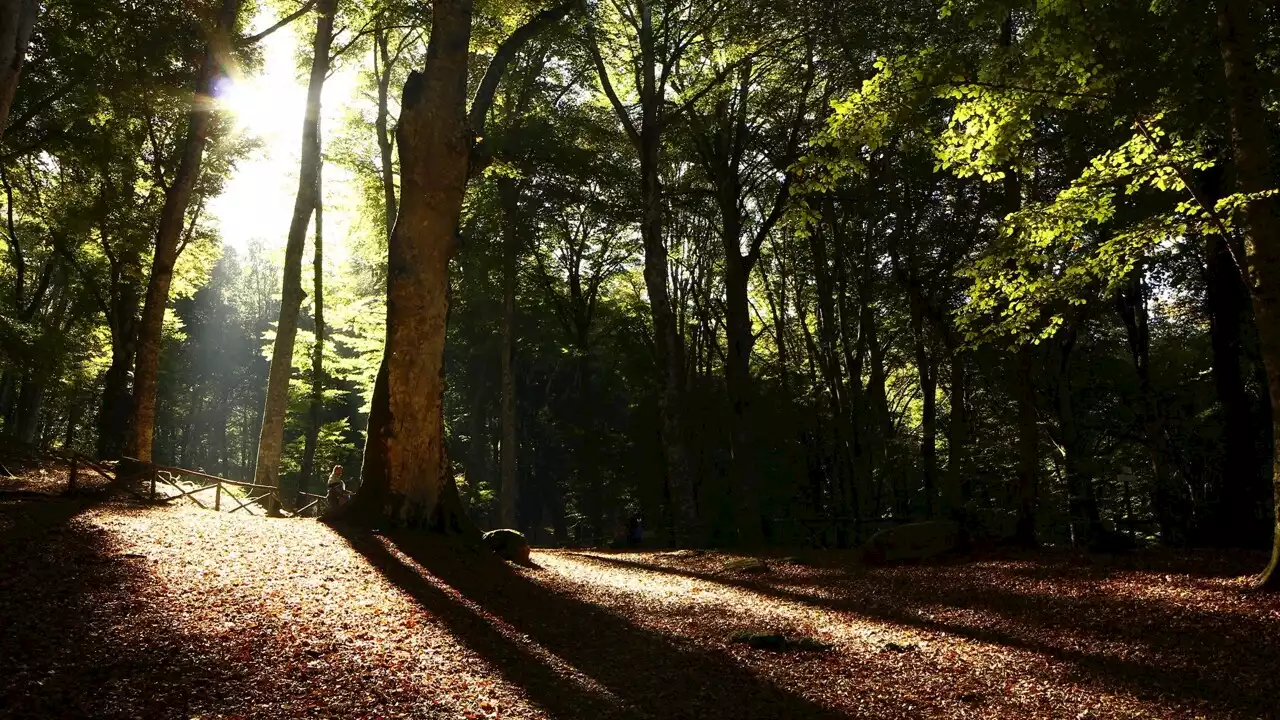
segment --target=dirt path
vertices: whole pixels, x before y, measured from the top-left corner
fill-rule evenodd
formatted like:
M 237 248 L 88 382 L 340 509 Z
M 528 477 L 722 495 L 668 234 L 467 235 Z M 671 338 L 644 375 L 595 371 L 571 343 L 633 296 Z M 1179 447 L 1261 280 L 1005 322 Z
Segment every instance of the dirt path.
M 770 572 L 753 576 L 726 570 L 722 554 L 534 552 L 540 569 L 512 568 L 481 552 L 453 550 L 417 539 L 341 533 L 312 520 L 269 520 L 178 508 L 137 508 L 90 496 L 75 500 L 0 498 L 0 717 L 207 718 L 329 717 L 334 718 L 1115 718 L 1276 717 L 1270 690 L 1280 666 L 1280 599 L 1243 595 L 1234 576 L 1255 558 L 1145 557 L 1112 564 L 1071 559 L 1010 559 L 900 570 L 842 569 L 842 556 L 811 557 L 805 565 L 770 559 Z M 727 641 L 730 632 L 747 629 L 804 635 L 831 645 L 826 652 L 770 652 Z

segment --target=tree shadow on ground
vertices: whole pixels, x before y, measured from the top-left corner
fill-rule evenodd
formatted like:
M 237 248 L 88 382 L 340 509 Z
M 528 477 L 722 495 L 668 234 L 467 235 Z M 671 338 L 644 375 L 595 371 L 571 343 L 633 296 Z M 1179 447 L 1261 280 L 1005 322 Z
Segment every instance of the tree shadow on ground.
M 916 569 L 908 578 L 893 571 L 860 568 L 813 577 L 807 592 L 796 589 L 794 581 L 787 588 L 763 576 L 748 578 L 592 553 L 567 553 L 575 557 L 619 567 L 678 575 L 875 620 L 943 633 L 1032 652 L 1065 664 L 1081 679 L 1109 690 L 1123 689 L 1143 699 L 1199 704 L 1240 713 L 1247 717 L 1274 717 L 1275 701 L 1272 684 L 1280 661 L 1280 620 L 1196 608 L 1186 604 L 1114 593 L 1075 591 L 1069 572 L 1061 594 L 1024 592 L 998 584 L 990 574 L 978 573 L 960 563 Z M 1125 650 L 1136 648 L 1140 653 L 1117 652 L 1116 642 Z M 1043 579 L 1055 577 L 1049 571 L 1035 573 Z M 1272 617 L 1280 617 L 1279 602 Z
M 201 661 L 182 640 L 139 648 L 133 641 L 151 632 L 167 633 L 171 630 L 143 627 L 146 611 L 132 590 L 149 581 L 145 566 L 136 558 L 118 554 L 105 531 L 75 518 L 83 512 L 113 500 L 108 490 L 70 496 L 0 502 L 0 627 L 0 715 L 8 717 L 84 717 L 107 718 L 173 717 L 195 706 L 190 701 L 199 690 L 198 683 L 218 675 L 211 663 Z
M 435 538 L 404 534 L 382 538 L 346 528 L 339 528 L 350 544 L 389 579 L 442 621 L 460 641 L 475 651 L 511 682 L 524 688 L 531 700 L 555 718 L 698 718 L 715 717 L 836 719 L 843 715 L 791 693 L 749 672 L 726 654 L 645 629 L 612 612 L 532 580 L 484 550 L 457 547 Z M 430 573 L 424 574 L 395 554 L 392 547 Z
M 116 535 L 80 515 L 101 511 L 116 519 L 138 512 L 169 512 L 124 502 L 110 490 L 65 496 L 0 496 L 0 684 L 0 718 L 98 718 L 109 719 L 220 717 L 360 717 L 372 703 L 382 705 L 379 688 L 368 688 L 357 696 L 332 697 L 326 677 L 359 677 L 369 669 L 337 655 L 326 656 L 320 672 L 308 668 L 280 645 L 293 630 L 266 611 L 248 616 L 224 616 L 250 625 L 226 630 L 182 625 L 172 611 L 183 603 L 218 602 L 218 598 L 177 597 L 153 575 L 145 546 L 126 553 Z M 413 717 L 431 717 L 434 713 L 414 706 Z

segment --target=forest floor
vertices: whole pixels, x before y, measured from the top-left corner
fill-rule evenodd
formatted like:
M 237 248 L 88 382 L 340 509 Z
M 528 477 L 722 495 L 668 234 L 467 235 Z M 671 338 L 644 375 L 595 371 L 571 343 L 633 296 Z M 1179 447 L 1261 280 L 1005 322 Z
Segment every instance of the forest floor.
M 725 567 L 738 556 L 721 553 L 534 551 L 535 568 L 511 567 L 484 551 L 452 548 L 418 538 L 341 531 L 312 520 L 251 518 L 181 506 L 143 507 L 89 487 L 73 497 L 60 497 L 64 471 L 0 481 L 0 717 L 187 718 L 1084 718 L 1276 718 L 1275 682 L 1280 673 L 1280 597 L 1244 593 L 1242 575 L 1259 567 L 1260 556 L 1192 553 L 1094 557 L 1060 554 L 989 557 L 939 565 L 889 569 L 864 568 L 840 552 L 764 559 L 770 571 L 751 575 Z M 730 641 L 742 629 L 816 638 L 827 650 L 775 651 Z

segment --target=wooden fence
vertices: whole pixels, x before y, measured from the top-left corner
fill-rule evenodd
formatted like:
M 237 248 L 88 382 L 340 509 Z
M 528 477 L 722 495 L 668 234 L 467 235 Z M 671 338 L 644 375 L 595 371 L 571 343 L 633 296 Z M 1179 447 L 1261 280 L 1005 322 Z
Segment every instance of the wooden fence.
M 132 468 L 129 477 L 143 479 L 149 483 L 149 497 L 154 501 L 157 496 L 157 484 L 164 484 L 176 490 L 178 494 L 164 496 L 165 501 L 186 497 L 202 508 L 221 512 L 224 494 L 235 505 L 228 512 L 232 513 L 242 510 L 253 515 L 252 504 L 273 498 L 277 507 L 281 505 L 278 487 L 228 479 L 199 471 L 141 461 L 134 458 L 124 457 L 121 462 Z M 297 492 L 298 497 L 310 501 L 288 515 L 298 516 L 317 506 L 326 496 L 303 492 Z M 214 494 L 212 508 L 195 495 L 211 490 Z M 177 482 L 184 478 L 199 486 L 185 490 Z M 246 497 L 242 498 L 225 488 L 247 488 Z

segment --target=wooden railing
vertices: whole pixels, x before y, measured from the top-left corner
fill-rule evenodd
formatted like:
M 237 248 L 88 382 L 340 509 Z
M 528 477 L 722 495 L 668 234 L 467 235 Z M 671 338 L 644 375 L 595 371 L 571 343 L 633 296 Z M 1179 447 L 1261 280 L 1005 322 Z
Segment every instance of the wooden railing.
M 158 484 L 162 483 L 176 490 L 178 494 L 164 496 L 166 501 L 186 497 L 202 508 L 221 512 L 224 494 L 236 505 L 228 513 L 233 513 L 242 510 L 249 514 L 254 514 L 250 506 L 263 500 L 274 499 L 276 506 L 281 506 L 278 487 L 228 479 L 194 470 L 141 461 L 134 458 L 125 457 L 121 461 L 136 469 L 130 477 L 144 477 L 149 483 L 149 498 L 154 501 Z M 289 514 L 297 516 L 316 506 L 325 496 L 298 491 L 297 496 L 311 501 Z M 184 490 L 177 482 L 177 478 L 193 478 L 206 481 L 198 487 Z M 212 507 L 201 501 L 196 495 L 211 490 L 215 493 Z M 247 494 L 243 499 L 225 488 L 247 488 Z

